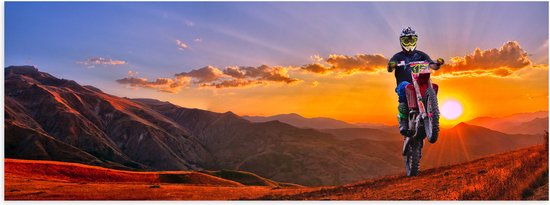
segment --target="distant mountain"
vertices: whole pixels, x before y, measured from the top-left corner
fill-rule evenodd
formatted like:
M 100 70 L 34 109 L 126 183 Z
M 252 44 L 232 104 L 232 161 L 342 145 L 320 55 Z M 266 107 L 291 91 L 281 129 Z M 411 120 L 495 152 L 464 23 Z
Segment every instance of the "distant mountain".
M 466 122 L 466 123 L 470 124 L 485 127 L 494 130 L 511 134 L 537 134 L 542 135 L 544 132 L 544 130 L 548 130 L 548 119 L 549 115 L 547 111 L 539 111 L 539 112 L 515 114 L 503 117 L 498 118 L 492 117 L 479 117 Z
M 397 127 L 393 131 L 388 129 L 384 130 L 368 128 L 342 128 L 340 129 L 323 129 L 319 131 L 332 134 L 340 139 L 348 140 L 359 139 L 363 139 L 375 141 L 403 141 L 403 136 L 399 132 Z
M 504 129 L 504 132 L 512 133 L 529 134 L 535 134 L 542 135 L 544 132 L 540 130 L 546 130 L 548 131 L 549 118 L 547 117 L 543 117 L 545 118 L 536 118 L 530 121 L 524 122 L 514 127 L 512 127 L 508 129 Z
M 431 167 L 436 167 L 454 164 L 472 160 L 484 156 L 492 154 L 499 153 L 543 143 L 543 135 L 508 134 L 492 130 L 483 127 L 461 123 L 450 129 L 441 131 L 439 140 L 434 144 L 425 143 L 424 149 L 425 151 L 422 160 L 427 165 Z
M 398 129 L 398 127 L 395 123 L 395 125 L 389 125 L 381 123 L 353 123 L 358 127 L 363 128 L 367 128 L 383 130 L 395 128 Z M 394 122 L 397 123 L 397 122 L 398 121 Z
M 336 138 L 330 134 L 323 133 L 313 129 L 302 129 L 277 121 L 273 121 L 253 123 L 230 112 L 224 113 L 216 113 L 198 109 L 183 108 L 169 103 L 148 99 L 135 99 L 135 101 L 148 105 L 159 113 L 170 118 L 175 122 L 189 130 L 200 139 L 216 160 L 209 164 L 210 169 L 225 169 L 249 171 L 276 181 L 291 182 L 306 185 L 330 185 L 351 182 L 355 180 L 382 176 L 389 173 L 397 173 L 401 164 L 400 156 L 389 154 L 398 152 L 401 144 L 392 142 L 377 142 L 369 140 L 347 141 Z
M 349 128 L 358 127 L 358 126 L 342 121 L 330 118 L 321 117 L 311 118 L 306 118 L 300 115 L 293 113 L 288 114 L 283 114 L 271 116 L 243 116 L 241 117 L 252 122 L 259 122 L 278 121 L 297 127 L 303 128 L 322 129 L 330 129 L 345 128 Z

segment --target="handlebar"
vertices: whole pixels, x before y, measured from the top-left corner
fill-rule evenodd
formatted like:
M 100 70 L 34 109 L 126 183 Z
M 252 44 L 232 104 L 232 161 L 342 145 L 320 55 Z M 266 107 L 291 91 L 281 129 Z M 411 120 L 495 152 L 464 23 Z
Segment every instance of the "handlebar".
M 396 62 L 390 61 L 388 64 L 388 72 L 391 72 L 399 67 L 408 66 L 411 64 L 417 64 L 423 62 L 429 62 L 427 61 L 418 61 L 410 62 L 407 64 L 404 63 L 404 61 L 401 61 L 401 62 L 397 64 Z M 438 58 L 435 62 L 427 63 L 430 65 L 429 67 L 435 70 L 438 70 L 440 66 L 444 64 L 444 59 L 440 58 Z M 432 68 L 432 67 L 431 65 L 435 65 L 438 67 Z

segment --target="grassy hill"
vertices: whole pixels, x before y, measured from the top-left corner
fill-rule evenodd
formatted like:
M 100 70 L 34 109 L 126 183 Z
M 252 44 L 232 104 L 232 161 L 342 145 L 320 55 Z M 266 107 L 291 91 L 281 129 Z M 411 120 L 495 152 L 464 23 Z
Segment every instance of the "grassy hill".
M 275 182 L 247 172 L 221 171 L 189 172 L 143 172 L 123 171 L 72 163 L 46 161 L 5 159 L 5 200 L 58 200 L 62 199 L 77 200 L 96 199 L 113 200 L 144 200 L 148 199 L 163 200 L 234 200 L 245 199 L 280 200 L 447 200 L 548 200 L 548 151 L 545 146 L 540 145 L 481 158 L 470 162 L 421 171 L 419 176 L 411 177 L 396 175 L 339 186 L 307 187 Z

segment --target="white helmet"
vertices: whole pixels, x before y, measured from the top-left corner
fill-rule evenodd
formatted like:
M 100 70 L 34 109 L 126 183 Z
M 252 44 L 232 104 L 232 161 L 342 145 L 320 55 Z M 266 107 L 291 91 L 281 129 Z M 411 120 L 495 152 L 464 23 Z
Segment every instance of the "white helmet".
M 409 52 L 411 52 L 415 50 L 418 36 L 414 30 L 410 27 L 406 27 L 408 28 L 403 29 L 400 35 L 400 44 L 403 50 Z

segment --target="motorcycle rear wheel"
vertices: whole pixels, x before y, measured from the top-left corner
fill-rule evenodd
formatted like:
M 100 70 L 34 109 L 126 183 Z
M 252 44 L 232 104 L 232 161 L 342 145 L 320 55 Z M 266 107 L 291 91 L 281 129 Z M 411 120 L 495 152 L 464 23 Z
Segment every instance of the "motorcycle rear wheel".
M 440 116 L 437 97 L 434 89 L 429 87 L 426 91 L 425 97 L 426 101 L 425 103 L 426 107 L 426 112 L 428 113 L 428 117 L 424 119 L 424 127 L 426 135 L 427 138 L 430 143 L 434 143 L 437 141 L 439 132 L 439 116 Z

